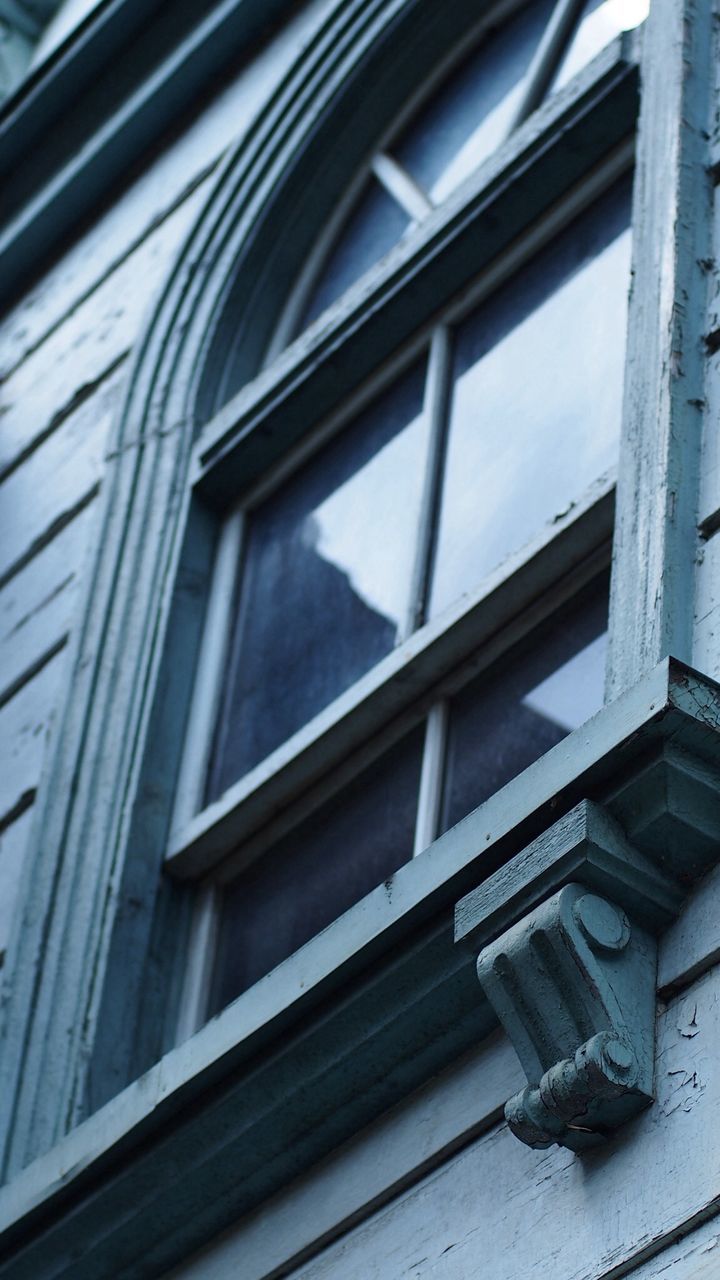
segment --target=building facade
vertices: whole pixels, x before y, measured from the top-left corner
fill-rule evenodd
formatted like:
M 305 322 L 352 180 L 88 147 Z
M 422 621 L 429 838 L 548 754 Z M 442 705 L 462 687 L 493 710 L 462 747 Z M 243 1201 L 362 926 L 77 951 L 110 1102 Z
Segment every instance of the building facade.
M 718 535 L 716 230 L 718 10 L 713 0 L 476 0 L 223 0 L 205 7 L 117 0 L 56 6 L 0 1 L 4 38 L 0 148 L 6 194 L 0 229 L 3 459 L 0 473 L 3 769 L 0 859 L 3 971 L 0 1277 L 342 1280 L 504 1280 L 524 1276 L 705 1280 L 717 1273 L 717 915 L 720 775 L 720 643 L 715 632 Z

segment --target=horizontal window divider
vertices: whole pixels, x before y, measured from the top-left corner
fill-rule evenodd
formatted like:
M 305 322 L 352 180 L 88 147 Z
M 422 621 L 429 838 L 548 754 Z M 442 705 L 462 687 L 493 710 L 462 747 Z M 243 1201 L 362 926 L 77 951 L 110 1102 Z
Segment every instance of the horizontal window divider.
M 195 449 L 193 478 L 197 491 L 209 504 L 222 508 L 241 493 L 339 402 L 363 383 L 375 368 L 462 295 L 467 298 L 467 276 L 479 275 L 502 256 L 505 278 L 532 252 L 535 229 L 525 233 L 528 224 L 551 215 L 543 234 L 546 240 L 631 164 L 638 103 L 637 32 L 629 32 L 613 41 L 584 71 L 534 113 L 498 151 L 411 235 L 406 238 L 267 369 L 225 405 L 202 432 Z M 495 268 L 481 285 L 488 294 L 503 278 Z M 573 190 L 581 181 L 586 184 L 577 194 Z
M 482 669 L 539 619 L 525 614 L 536 602 L 543 617 L 559 605 L 559 594 L 570 595 L 598 571 L 609 563 L 614 509 L 614 476 L 606 475 L 575 500 L 527 546 L 505 561 L 473 592 L 421 628 L 252 771 L 170 837 L 165 869 L 182 879 L 204 876 L 236 850 L 237 846 L 272 821 L 302 792 L 327 774 L 340 759 L 355 750 L 396 717 L 410 711 L 419 720 L 433 702 Z M 244 850 L 229 864 L 237 868 L 249 859 Z M 517 622 L 520 635 L 510 636 L 507 629 Z

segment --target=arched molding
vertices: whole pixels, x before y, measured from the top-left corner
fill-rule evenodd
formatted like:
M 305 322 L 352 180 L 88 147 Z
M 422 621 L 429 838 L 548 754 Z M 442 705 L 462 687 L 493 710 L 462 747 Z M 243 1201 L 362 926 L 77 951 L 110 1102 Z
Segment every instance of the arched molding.
M 6 1172 L 12 1173 L 48 1147 L 168 1043 L 161 1026 L 176 966 L 163 941 L 181 938 L 187 902 L 183 892 L 163 881 L 160 868 L 214 533 L 212 517 L 190 508 L 188 478 L 196 423 L 212 406 L 211 387 L 227 385 L 227 369 L 254 371 L 294 269 L 345 182 L 422 77 L 467 27 L 467 6 L 457 0 L 337 0 L 223 169 L 192 232 L 180 252 L 139 341 L 107 462 L 101 526 L 82 616 L 70 648 L 68 681 L 37 808 L 19 914 L 7 957 L 2 1058 L 2 1108 Z M 150 1038 L 138 1046 L 135 1023 L 142 994 Z M 102 1041 L 108 1045 L 106 1061 L 95 1052 Z M 342 149 L 330 145 L 342 128 Z M 255 306 L 263 298 L 263 324 Z

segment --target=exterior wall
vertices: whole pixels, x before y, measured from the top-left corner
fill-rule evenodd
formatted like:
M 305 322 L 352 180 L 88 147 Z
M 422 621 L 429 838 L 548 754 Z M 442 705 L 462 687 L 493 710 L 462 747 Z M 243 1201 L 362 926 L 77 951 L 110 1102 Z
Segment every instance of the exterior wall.
M 494 1280 L 546 1275 L 554 1280 L 608 1280 L 633 1273 L 637 1280 L 655 1280 L 667 1271 L 677 1280 L 709 1280 L 717 1274 L 720 1234 L 715 1223 L 720 1084 L 712 1065 L 720 1050 L 718 942 L 715 935 L 720 879 L 712 872 L 663 941 L 658 1012 L 657 1103 L 606 1147 L 580 1160 L 566 1149 L 532 1152 L 515 1141 L 501 1117 L 504 1100 L 525 1082 L 511 1043 L 497 1030 L 464 1058 L 225 1233 L 222 1239 L 171 1272 L 173 1280 L 266 1280 L 282 1274 L 305 1280 L 462 1280 L 480 1274 Z M 113 448 L 113 426 L 143 321 L 205 199 L 225 149 L 245 129 L 326 5 L 316 0 L 301 11 L 161 149 L 107 209 L 92 211 L 87 228 L 0 321 L 0 371 L 3 377 L 0 476 L 0 733 L 9 763 L 0 776 L 0 951 L 5 949 L 19 898 L 33 890 L 23 879 L 23 858 L 54 720 L 73 656 L 71 637 L 88 584 L 88 569 L 101 525 L 104 465 Z M 714 534 L 699 555 L 692 657 L 709 676 L 720 678 L 717 575 L 720 534 Z M 720 382 L 713 367 L 708 387 L 707 454 L 700 513 L 710 529 L 719 505 L 714 406 Z
M 158 154 L 107 210 L 94 214 L 86 231 L 0 320 L 0 366 L 2 417 L 0 474 L 0 734 L 8 762 L 0 779 L 0 951 L 5 953 L 34 801 L 40 781 L 46 742 L 67 673 L 66 657 L 69 636 L 79 609 L 100 526 L 101 484 L 107 451 L 112 448 L 113 417 L 123 396 L 132 348 L 170 266 L 201 207 L 227 144 L 237 141 L 296 52 L 304 30 L 323 6 L 310 4 L 229 83 Z
M 525 1081 L 508 1038 L 495 1031 L 482 1045 L 279 1196 L 226 1233 L 220 1242 L 172 1273 L 172 1280 L 261 1280 L 280 1275 L 305 1280 L 463 1280 L 480 1275 L 496 1280 L 529 1276 L 568 1280 L 606 1280 L 628 1274 L 646 1280 L 670 1274 L 686 1280 L 708 1280 L 717 1275 L 719 1238 L 714 1191 L 720 1166 L 717 1139 L 720 1123 L 720 1083 L 714 1066 L 720 1047 L 718 943 L 713 921 L 720 903 L 720 875 L 716 871 L 694 895 L 678 923 L 666 935 L 660 951 L 655 1104 L 609 1144 L 581 1158 L 561 1148 L 531 1151 L 513 1139 L 501 1115 L 505 1099 Z

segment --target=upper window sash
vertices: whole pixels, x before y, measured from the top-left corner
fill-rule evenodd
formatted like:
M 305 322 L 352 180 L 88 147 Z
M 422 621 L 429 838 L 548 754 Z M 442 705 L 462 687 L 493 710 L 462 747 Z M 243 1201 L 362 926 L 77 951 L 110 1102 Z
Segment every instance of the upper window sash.
M 420 349 L 438 312 L 449 305 L 462 309 L 468 279 L 480 276 L 488 293 L 517 265 L 515 241 L 548 212 L 557 217 L 554 207 L 579 181 L 589 202 L 608 180 L 593 172 L 604 160 L 613 163 L 613 151 L 625 165 L 625 148 L 637 118 L 639 27 L 616 39 L 567 87 L 550 98 L 457 192 L 293 343 L 271 366 L 228 402 L 202 430 L 193 454 L 193 486 L 202 500 L 217 509 L 226 509 L 243 494 L 317 422 L 333 411 L 339 399 L 356 390 L 405 343 Z M 522 243 L 521 254 L 533 252 L 533 230 Z M 567 222 L 578 210 L 574 207 L 563 216 Z M 562 213 L 553 233 L 562 226 Z
M 559 521 L 546 528 L 528 545 L 493 572 L 477 588 L 412 635 L 212 803 L 174 828 L 166 854 L 166 868 L 179 877 L 198 878 L 222 864 L 222 880 L 231 878 L 255 852 L 250 838 L 299 796 L 315 804 L 319 798 L 307 790 L 331 771 L 328 787 L 335 790 L 342 783 L 337 764 L 381 733 L 369 746 L 373 754 L 423 718 L 438 699 L 449 695 L 473 674 L 485 668 L 507 648 L 609 564 L 613 522 L 615 475 L 602 476 Z M 259 838 L 264 846 L 268 837 L 264 830 Z M 241 845 L 237 858 L 227 856 Z M 356 756 L 350 766 L 358 767 Z

